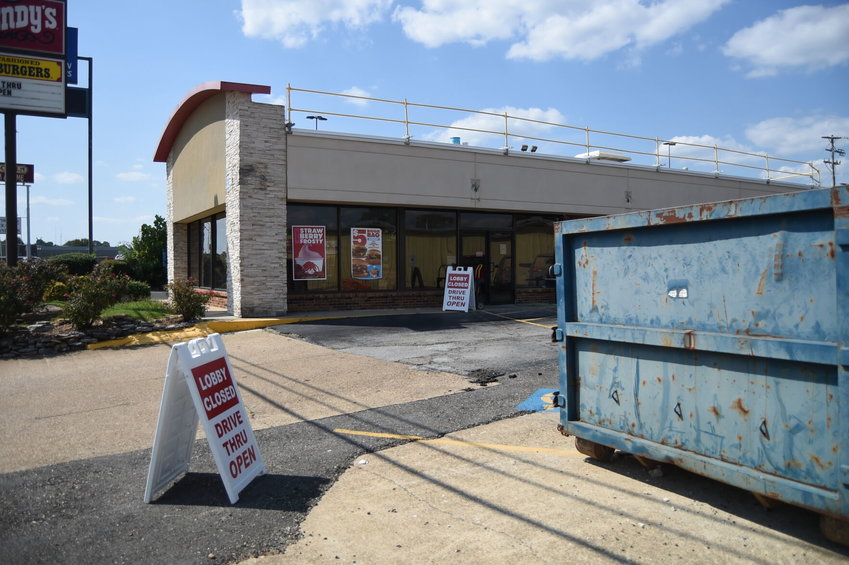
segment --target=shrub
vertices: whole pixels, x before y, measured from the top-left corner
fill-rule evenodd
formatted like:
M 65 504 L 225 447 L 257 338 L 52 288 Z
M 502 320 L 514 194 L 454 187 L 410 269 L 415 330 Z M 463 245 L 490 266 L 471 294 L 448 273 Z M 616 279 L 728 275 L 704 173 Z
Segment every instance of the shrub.
M 181 315 L 184 321 L 190 321 L 202 318 L 206 310 L 206 305 L 210 298 L 210 293 L 206 292 L 197 292 L 195 283 L 190 277 L 189 279 L 177 280 L 165 285 L 171 296 L 169 308 L 173 313 Z
M 65 266 L 69 275 L 76 276 L 89 275 L 93 270 L 97 262 L 97 257 L 91 254 L 77 253 L 67 253 L 50 257 L 47 261 L 53 263 L 57 263 Z
M 120 275 L 126 275 L 132 277 L 133 273 L 131 267 L 125 260 L 106 259 L 97 264 L 92 271 L 94 273 L 98 273 Z
M 35 258 L 19 262 L 16 267 L 10 268 L 3 262 L 0 267 L 0 333 L 5 333 L 17 320 L 23 314 L 34 311 L 42 302 L 45 289 L 55 280 L 66 277 L 64 267 Z
M 0 262 L 0 334 L 5 333 L 15 323 L 19 316 L 26 311 L 26 304 L 22 290 L 22 282 L 16 269 L 9 268 L 6 264 Z
M 121 300 L 130 301 L 138 301 L 150 298 L 150 285 L 146 282 L 134 280 L 129 280 L 126 285 L 126 291 Z
M 26 305 L 26 311 L 33 311 L 43 300 L 45 291 L 52 282 L 64 280 L 68 276 L 64 264 L 50 262 L 36 258 L 19 262 L 16 268 L 21 283 L 20 290 Z
M 68 283 L 69 291 L 63 314 L 68 321 L 78 329 L 90 328 L 105 309 L 117 303 L 127 292 L 129 278 L 125 276 L 107 275 L 78 276 L 71 278 Z
M 59 280 L 48 283 L 43 295 L 43 301 L 47 302 L 60 301 L 65 301 L 69 292 L 67 284 Z

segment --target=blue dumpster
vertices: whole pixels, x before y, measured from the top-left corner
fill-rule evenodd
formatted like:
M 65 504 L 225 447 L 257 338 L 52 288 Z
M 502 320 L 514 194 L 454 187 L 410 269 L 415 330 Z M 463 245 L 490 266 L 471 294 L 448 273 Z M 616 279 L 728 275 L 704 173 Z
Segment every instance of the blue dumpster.
M 849 186 L 764 197 L 561 222 L 555 226 L 555 265 L 559 323 L 552 338 L 560 343 L 560 416 L 563 432 L 576 436 L 576 445 L 583 453 L 604 460 L 617 448 L 646 461 L 666 462 L 757 494 L 815 510 L 845 533 L 849 510 Z

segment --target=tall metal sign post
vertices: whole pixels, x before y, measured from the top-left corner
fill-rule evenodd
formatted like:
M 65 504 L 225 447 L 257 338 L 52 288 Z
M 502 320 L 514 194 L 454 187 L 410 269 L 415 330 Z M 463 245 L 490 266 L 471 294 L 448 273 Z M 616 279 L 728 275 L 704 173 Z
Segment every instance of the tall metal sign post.
M 65 0 L 0 0 L 0 109 L 4 114 L 5 136 L 5 163 L 8 171 L 17 170 L 16 119 L 18 114 L 53 117 L 65 117 L 66 74 L 65 69 L 67 13 Z M 16 225 L 17 211 L 17 196 L 16 175 L 6 175 L 6 225 Z M 17 235 L 6 233 L 7 264 L 14 267 L 17 263 Z

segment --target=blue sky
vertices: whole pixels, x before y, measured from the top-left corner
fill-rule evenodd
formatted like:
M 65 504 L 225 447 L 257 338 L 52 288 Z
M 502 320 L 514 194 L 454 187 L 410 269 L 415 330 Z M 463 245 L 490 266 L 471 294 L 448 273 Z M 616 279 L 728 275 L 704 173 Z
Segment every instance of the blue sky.
M 809 3 L 775 0 L 468 0 L 464 1 L 322 0 L 286 1 L 264 0 L 148 0 L 141 2 L 68 0 L 68 25 L 79 28 L 79 55 L 94 57 L 94 239 L 116 244 L 128 241 L 165 209 L 165 166 L 151 160 L 163 129 L 177 104 L 197 84 L 217 80 L 269 85 L 273 94 L 253 99 L 286 103 L 286 86 L 510 114 L 594 129 L 768 154 L 814 163 L 822 172 L 822 186 L 831 186 L 831 170 L 824 166 L 826 135 L 849 136 L 849 3 Z M 18 162 L 35 164 L 36 180 L 30 190 L 33 243 L 38 237 L 58 243 L 87 236 L 87 125 L 85 120 L 18 116 Z M 414 132 L 414 139 L 446 141 L 457 131 L 433 128 Z M 375 105 L 349 104 L 326 111 L 379 113 Z M 476 118 L 456 113 L 445 122 L 477 126 Z M 348 129 L 344 118 L 321 123 L 322 130 Z M 849 159 L 838 167 L 838 182 L 849 182 Z M 463 131 L 464 142 L 487 145 L 488 139 Z M 307 108 L 313 101 L 296 93 L 292 105 Z M 292 116 L 298 127 L 315 127 L 303 114 Z M 402 126 L 373 132 L 402 138 Z M 19 214 L 25 217 L 25 190 L 18 189 Z M 80 63 L 80 86 L 87 85 L 86 63 Z M 545 128 L 524 134 L 546 137 Z

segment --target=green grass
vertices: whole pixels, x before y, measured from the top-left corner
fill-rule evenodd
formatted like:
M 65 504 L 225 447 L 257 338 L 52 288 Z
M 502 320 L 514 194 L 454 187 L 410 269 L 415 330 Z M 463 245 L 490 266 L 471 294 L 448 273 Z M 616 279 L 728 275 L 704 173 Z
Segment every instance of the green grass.
M 141 321 L 151 321 L 171 315 L 164 302 L 147 299 L 139 301 L 131 302 L 121 302 L 105 310 L 101 315 L 101 319 L 107 318 L 111 316 L 121 315 L 125 315 Z

